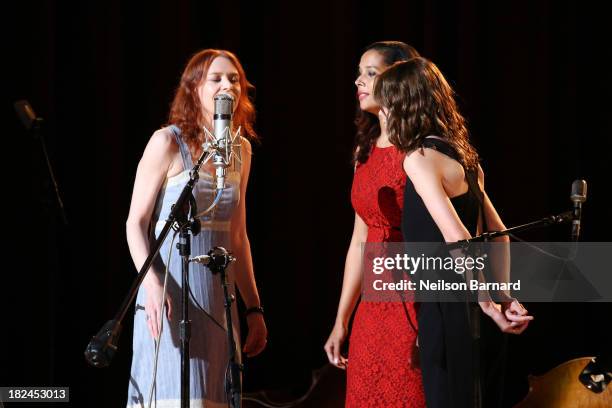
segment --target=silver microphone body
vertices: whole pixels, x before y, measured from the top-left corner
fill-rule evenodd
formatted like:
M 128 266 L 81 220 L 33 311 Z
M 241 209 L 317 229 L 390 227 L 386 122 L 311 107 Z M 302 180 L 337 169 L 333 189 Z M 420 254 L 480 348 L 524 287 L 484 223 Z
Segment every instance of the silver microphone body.
M 215 168 L 216 178 L 216 189 L 225 189 L 225 178 L 232 147 L 232 138 L 231 136 L 234 98 L 228 94 L 219 94 L 214 97 L 214 104 L 215 106 L 213 120 L 214 134 L 214 138 L 217 145 L 217 148 L 212 157 L 212 161 Z
M 571 194 L 570 198 L 574 205 L 573 215 L 572 220 L 572 236 L 571 234 L 572 241 L 577 241 L 579 240 L 581 225 L 581 219 L 582 203 L 586 201 L 587 191 L 587 184 L 585 180 L 575 180 L 572 184 Z

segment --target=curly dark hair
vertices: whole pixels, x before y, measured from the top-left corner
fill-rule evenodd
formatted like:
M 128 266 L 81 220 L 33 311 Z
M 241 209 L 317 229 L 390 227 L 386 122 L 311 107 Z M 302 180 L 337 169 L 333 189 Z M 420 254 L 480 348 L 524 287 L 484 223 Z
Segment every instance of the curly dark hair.
M 373 144 L 380 134 L 380 125 L 377 116 L 368 112 L 362 111 L 358 104 L 354 122 L 356 129 L 354 157 L 355 162 L 363 163 L 367 161 Z M 371 50 L 375 50 L 381 54 L 386 65 L 389 66 L 399 61 L 405 61 L 419 56 L 419 53 L 411 46 L 402 42 L 396 41 L 381 41 L 372 44 L 365 48 L 362 54 Z
M 398 62 L 377 77 L 374 87 L 374 97 L 380 105 L 388 109 L 387 118 L 387 129 L 389 136 L 389 141 L 401 151 L 406 152 L 419 148 L 427 135 L 434 135 L 442 137 L 458 152 L 464 166 L 475 169 L 478 165 L 478 156 L 476 151 L 470 143 L 465 120 L 459 111 L 454 96 L 454 92 L 436 65 L 424 58 L 418 57 L 405 62 Z

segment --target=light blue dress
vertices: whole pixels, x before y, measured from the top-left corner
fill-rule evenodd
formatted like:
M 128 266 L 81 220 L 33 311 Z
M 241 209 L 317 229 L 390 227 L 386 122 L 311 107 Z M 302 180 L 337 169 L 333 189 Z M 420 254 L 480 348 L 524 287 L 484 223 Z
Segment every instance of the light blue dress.
M 189 274 L 190 288 L 197 305 L 190 296 L 189 317 L 192 322 L 192 331 L 190 349 L 190 407 L 227 407 L 225 388 L 225 377 L 228 361 L 228 351 L 223 293 L 219 275 L 213 275 L 205 266 L 191 263 Z M 172 252 L 169 265 L 168 292 L 173 300 L 172 322 L 164 319 L 152 407 L 163 408 L 180 407 L 180 343 L 179 330 L 180 314 L 181 260 L 176 245 L 178 238 L 172 244 L 172 229 L 158 255 L 164 265 L 168 265 L 168 253 Z M 147 407 L 153 372 L 155 353 L 155 343 L 148 329 L 144 307 L 145 290 L 142 286 L 138 292 L 134 319 L 133 356 L 127 403 L 127 407 Z M 206 254 L 213 246 L 222 246 L 231 251 L 230 240 L 230 219 L 240 199 L 240 162 L 236 159 L 234 166 L 228 170 L 225 189 L 219 203 L 213 211 L 201 219 L 202 229 L 198 236 L 192 237 L 191 256 Z M 151 225 L 151 241 L 159 235 L 170 212 L 171 205 L 175 203 L 189 178 L 189 171 L 193 165 L 188 147 L 181 137 L 179 127 L 169 126 L 159 131 L 171 132 L 179 147 L 184 167 L 183 172 L 166 180 L 158 195 Z M 197 202 L 198 211 L 202 211 L 210 206 L 215 195 L 213 175 L 201 171 L 199 180 L 194 189 L 194 196 Z M 237 311 L 234 303 L 232 313 L 237 350 L 240 350 L 240 342 Z M 231 265 L 227 269 L 231 293 L 235 293 L 233 274 Z M 200 306 L 213 317 L 214 321 L 201 310 Z M 165 270 L 159 263 L 158 271 Z

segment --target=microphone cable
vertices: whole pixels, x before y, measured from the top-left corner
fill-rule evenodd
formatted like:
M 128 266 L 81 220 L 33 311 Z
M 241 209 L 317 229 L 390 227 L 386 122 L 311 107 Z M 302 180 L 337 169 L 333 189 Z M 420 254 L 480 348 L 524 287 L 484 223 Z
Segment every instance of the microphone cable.
M 572 251 L 569 256 L 565 257 L 559 256 L 551 253 L 525 240 L 524 240 L 512 233 L 508 233 L 508 236 L 520 242 L 525 244 L 529 247 L 539 252 L 544 255 L 557 260 L 565 262 L 575 260 L 577 253 L 577 242 L 574 242 L 574 245 L 572 245 Z
M 148 404 L 148 408 L 151 408 L 153 393 L 156 386 L 156 378 L 158 362 L 162 336 L 164 327 L 163 323 L 164 311 L 166 308 L 167 286 L 169 273 L 169 267 L 172 256 L 172 251 L 176 237 L 179 231 L 175 231 L 172 238 L 168 253 L 165 271 L 164 274 L 164 283 L 160 308 L 162 312 L 161 315 L 158 328 L 159 335 L 157 341 L 154 340 L 155 344 L 154 359 L 154 365 L 152 375 L 151 385 L 149 391 Z M 187 284 L 190 297 L 196 308 L 203 313 L 218 327 L 225 332 L 226 328 L 221 324 L 203 307 L 199 303 L 196 299 L 191 289 L 191 285 Z
M 326 365 L 320 369 L 312 371 L 310 388 L 300 397 L 294 400 L 281 403 L 276 403 L 270 400 L 265 391 L 261 391 L 250 395 L 249 394 L 245 395 L 243 393 L 242 401 L 249 401 L 254 402 L 266 408 L 290 408 L 298 406 L 307 400 L 313 392 L 323 377 L 323 372 L 326 368 Z
M 161 304 L 160 306 L 161 312 L 158 329 L 158 339 L 154 341 L 155 345 L 154 362 L 151 384 L 149 391 L 148 404 L 148 408 L 151 408 L 153 392 L 156 386 L 156 377 L 159 353 L 163 331 L 163 326 L 164 314 L 167 290 L 167 286 L 169 271 L 169 265 L 171 258 L 175 240 L 178 233 L 176 230 L 173 235 L 169 249 L 164 276 L 164 281 Z
M 217 189 L 217 191 L 212 203 L 211 204 L 208 208 L 198 213 L 194 218 L 200 218 L 207 214 L 215 208 L 220 201 L 224 190 L 226 189 L 224 188 L 220 188 L 222 189 Z

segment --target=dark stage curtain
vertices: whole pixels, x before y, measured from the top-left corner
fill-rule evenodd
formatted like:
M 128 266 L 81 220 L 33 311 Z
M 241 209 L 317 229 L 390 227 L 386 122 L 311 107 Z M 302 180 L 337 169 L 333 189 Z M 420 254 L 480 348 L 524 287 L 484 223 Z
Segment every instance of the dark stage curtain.
M 0 385 L 70 385 L 72 406 L 119 406 L 125 402 L 131 356 L 131 319 L 126 320 L 119 353 L 110 369 L 98 370 L 87 366 L 82 353 L 91 336 L 114 314 L 135 273 L 125 242 L 125 225 L 137 163 L 152 132 L 166 122 L 169 105 L 185 63 L 195 51 L 212 46 L 236 51 L 256 89 L 255 100 L 261 144 L 256 145 L 248 194 L 248 224 L 257 278 L 270 332 L 268 351 L 246 363 L 245 390 L 299 387 L 326 361 L 322 347 L 332 326 L 340 293 L 344 260 L 354 220 L 350 200 L 355 101 L 354 77 L 362 48 L 375 40 L 394 39 L 410 43 L 439 66 L 456 90 L 475 144 L 483 159 L 487 189 L 508 227 L 570 208 L 570 184 L 576 177 L 589 181 L 589 198 L 584 207 L 584 241 L 609 241 L 607 210 L 610 165 L 609 78 L 607 58 L 610 37 L 602 6 L 578 2 L 429 2 L 407 1 L 358 2 L 347 0 L 323 2 L 137 2 L 112 0 L 96 2 L 20 1 L 4 5 L 3 54 L 6 127 L 4 135 L 6 241 L 1 300 L 3 319 Z M 561 305 L 531 304 L 536 320 L 524 336 L 512 339 L 507 402 L 512 404 L 526 392 L 526 374 L 544 372 L 570 357 L 600 353 L 606 343 L 602 305 L 569 304 Z M 25 98 L 46 121 L 48 147 L 66 205 L 69 225 L 61 224 L 39 143 L 24 132 L 12 110 L 13 101 Z M 534 240 L 568 240 L 569 228 L 561 227 L 524 236 Z

